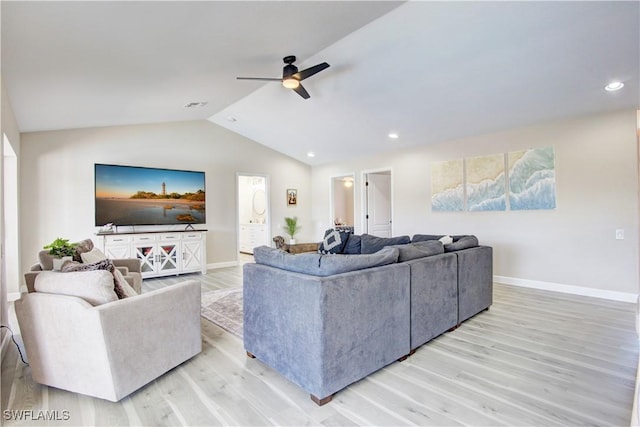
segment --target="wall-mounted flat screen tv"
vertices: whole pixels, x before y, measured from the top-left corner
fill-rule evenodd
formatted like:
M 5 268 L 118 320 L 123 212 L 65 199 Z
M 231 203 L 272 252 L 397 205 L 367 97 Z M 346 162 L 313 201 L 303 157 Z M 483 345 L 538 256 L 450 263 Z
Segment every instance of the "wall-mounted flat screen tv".
M 191 224 L 202 224 L 206 222 L 205 209 L 205 172 L 102 164 L 95 164 L 95 226 L 102 226 L 109 223 L 118 226 Z

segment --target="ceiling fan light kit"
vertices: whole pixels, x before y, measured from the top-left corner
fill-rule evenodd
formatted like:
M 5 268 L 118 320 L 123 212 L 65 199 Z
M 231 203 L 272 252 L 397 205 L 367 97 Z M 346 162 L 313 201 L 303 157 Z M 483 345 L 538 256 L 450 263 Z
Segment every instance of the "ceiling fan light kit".
M 243 77 L 237 77 L 238 80 L 278 81 L 282 83 L 285 88 L 293 90 L 304 99 L 310 98 L 309 94 L 300 82 L 305 79 L 310 77 L 329 67 L 328 63 L 324 62 L 301 71 L 293 64 L 296 60 L 295 56 L 291 55 L 283 58 L 283 62 L 286 64 L 283 68 L 282 78 Z

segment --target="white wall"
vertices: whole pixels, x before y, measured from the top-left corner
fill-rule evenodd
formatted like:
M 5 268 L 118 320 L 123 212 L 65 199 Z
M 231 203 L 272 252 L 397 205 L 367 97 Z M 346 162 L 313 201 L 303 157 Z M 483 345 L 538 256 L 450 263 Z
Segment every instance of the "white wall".
M 391 167 L 393 176 L 394 235 L 423 233 L 432 234 L 476 234 L 481 243 L 494 246 L 494 274 L 507 283 L 537 286 L 588 294 L 592 289 L 594 295 L 635 301 L 634 295 L 638 294 L 638 188 L 636 122 L 636 111 L 630 110 L 544 124 L 487 135 L 471 137 L 418 148 L 401 150 L 338 164 L 313 168 L 313 217 L 317 239 L 321 238 L 324 229 L 329 227 L 325 206 L 329 203 L 329 178 L 356 169 L 356 231 L 361 232 L 362 170 Z M 557 209 L 549 211 L 524 211 L 435 213 L 431 212 L 430 162 L 501 153 L 550 145 L 555 146 L 556 164 Z M 615 229 L 625 229 L 625 240 L 615 240 Z
M 8 295 L 18 292 L 19 284 L 16 280 L 15 272 L 19 270 L 20 259 L 19 254 L 19 242 L 10 232 L 11 247 L 6 246 L 5 214 L 4 198 L 6 195 L 4 191 L 4 174 L 8 172 L 16 173 L 17 159 L 11 159 L 12 163 L 9 167 L 13 170 L 7 170 L 4 166 L 5 153 L 4 148 L 4 138 L 5 136 L 15 156 L 19 159 L 20 154 L 21 138 L 18 127 L 4 83 L 0 81 L 1 103 L 1 121 L 0 136 L 3 140 L 0 143 L 0 187 L 0 230 L 0 278 L 1 283 L 0 290 L 0 317 L 4 325 L 7 321 L 6 314 Z M 9 213 L 9 219 L 14 223 L 18 221 L 14 213 Z M 7 277 L 7 266 L 9 266 L 9 277 Z M 11 188 L 15 191 L 15 182 Z M 15 198 L 15 194 L 10 195 Z
M 21 177 L 21 229 L 23 270 L 36 261 L 37 253 L 43 245 L 60 236 L 75 241 L 92 236 L 96 229 L 94 225 L 94 163 L 103 163 L 206 171 L 206 205 L 207 225 L 200 228 L 207 228 L 207 264 L 233 263 L 237 258 L 236 237 L 236 172 L 268 175 L 271 189 L 272 234 L 282 234 L 280 226 L 286 216 L 297 215 L 304 227 L 300 238 L 306 238 L 304 230 L 311 230 L 310 167 L 289 157 L 285 156 L 207 121 L 184 122 L 29 133 L 22 134 Z M 286 188 L 298 188 L 299 200 L 296 207 L 286 206 L 285 192 Z

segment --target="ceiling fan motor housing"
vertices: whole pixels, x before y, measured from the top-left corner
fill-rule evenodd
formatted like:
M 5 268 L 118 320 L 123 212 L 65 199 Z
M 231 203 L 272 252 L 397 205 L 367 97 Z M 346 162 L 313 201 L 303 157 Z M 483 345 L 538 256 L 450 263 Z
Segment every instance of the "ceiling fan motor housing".
M 298 72 L 298 68 L 292 63 L 296 61 L 296 56 L 287 56 L 283 58 L 284 63 L 286 64 L 283 69 L 283 78 L 285 78 L 294 74 Z

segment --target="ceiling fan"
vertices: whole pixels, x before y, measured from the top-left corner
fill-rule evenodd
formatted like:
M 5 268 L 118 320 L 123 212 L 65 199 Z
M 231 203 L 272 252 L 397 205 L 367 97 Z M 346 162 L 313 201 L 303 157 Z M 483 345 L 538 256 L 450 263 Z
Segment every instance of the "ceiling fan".
M 300 82 L 305 79 L 314 75 L 330 66 L 328 63 L 324 62 L 301 71 L 293 64 L 296 60 L 295 56 L 291 55 L 283 58 L 284 63 L 286 64 L 283 68 L 282 78 L 271 78 L 249 77 L 237 77 L 238 80 L 280 81 L 285 88 L 292 89 L 302 97 L 305 99 L 311 98 L 309 94 Z

